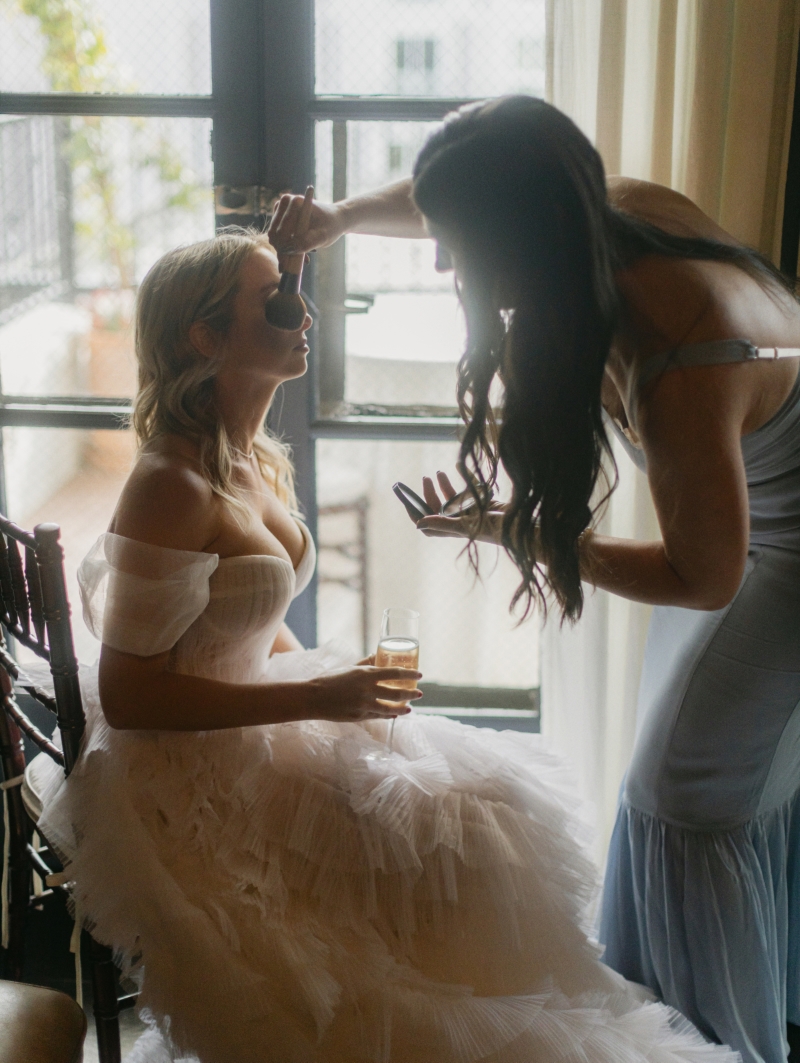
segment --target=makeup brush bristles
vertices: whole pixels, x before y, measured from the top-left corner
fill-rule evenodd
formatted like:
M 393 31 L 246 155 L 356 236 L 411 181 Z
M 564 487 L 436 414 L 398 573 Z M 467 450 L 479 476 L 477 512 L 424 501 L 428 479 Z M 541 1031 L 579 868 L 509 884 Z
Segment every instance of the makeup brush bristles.
M 278 289 L 267 300 L 265 306 L 265 316 L 268 323 L 275 328 L 288 331 L 295 331 L 301 328 L 307 313 L 306 305 L 300 294 L 303 268 L 306 256 L 302 254 L 286 256 L 284 269 L 281 273 Z
M 299 293 L 283 292 L 278 289 L 267 301 L 265 305 L 265 316 L 267 321 L 272 327 L 288 331 L 295 331 L 301 328 L 307 313 L 306 305 Z

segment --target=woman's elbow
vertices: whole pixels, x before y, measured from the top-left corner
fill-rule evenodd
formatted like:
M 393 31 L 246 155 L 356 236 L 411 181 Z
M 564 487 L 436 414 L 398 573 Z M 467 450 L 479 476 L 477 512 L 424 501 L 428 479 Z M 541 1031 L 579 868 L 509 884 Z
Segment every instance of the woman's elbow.
M 701 611 L 713 612 L 727 608 L 734 600 L 739 590 L 744 571 L 744 565 L 723 573 L 716 573 L 711 577 L 698 581 L 691 596 L 692 600 L 688 607 Z
M 696 610 L 712 612 L 721 610 L 728 607 L 735 598 L 738 588 L 738 584 L 736 588 L 723 590 L 721 589 L 715 589 L 699 596 L 698 598 L 690 607 Z
M 137 721 L 134 703 L 134 699 L 117 690 L 113 690 L 113 684 L 104 684 L 100 682 L 100 703 L 104 717 L 110 728 L 117 730 L 135 730 L 141 726 Z
M 131 669 L 127 661 L 119 659 L 116 651 L 109 651 L 107 647 L 102 647 L 99 671 L 99 700 L 106 721 L 113 730 L 134 730 L 142 728 L 141 715 L 141 707 L 148 702 L 141 677 L 131 673 Z
M 732 602 L 738 593 L 744 573 L 746 558 L 746 554 L 740 558 L 731 558 L 729 563 L 710 565 L 687 572 L 666 557 L 677 583 L 674 605 L 695 610 L 712 612 L 727 608 Z

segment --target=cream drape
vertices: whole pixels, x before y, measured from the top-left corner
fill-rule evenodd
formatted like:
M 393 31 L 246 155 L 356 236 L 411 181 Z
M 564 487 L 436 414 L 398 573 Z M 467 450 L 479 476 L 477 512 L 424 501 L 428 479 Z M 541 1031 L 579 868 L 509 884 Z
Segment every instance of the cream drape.
M 733 235 L 777 260 L 800 14 L 800 0 L 548 0 L 548 99 L 571 116 L 596 144 L 609 171 L 668 185 L 686 194 Z M 542 636 L 542 730 L 575 764 L 584 795 L 596 809 L 599 855 L 604 853 L 614 818 L 618 791 L 633 744 L 637 691 L 649 609 L 600 592 L 589 593 L 583 619 L 571 629 L 549 619 Z M 653 539 L 659 535 L 645 477 L 619 452 L 620 483 L 600 526 L 608 534 Z

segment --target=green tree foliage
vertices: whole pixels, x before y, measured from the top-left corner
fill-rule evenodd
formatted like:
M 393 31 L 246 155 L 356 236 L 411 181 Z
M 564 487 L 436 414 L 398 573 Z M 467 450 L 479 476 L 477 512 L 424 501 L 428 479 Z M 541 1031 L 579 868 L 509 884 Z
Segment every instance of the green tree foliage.
M 21 13 L 37 20 L 46 47 L 42 67 L 53 91 L 78 93 L 110 91 L 113 78 L 109 69 L 107 49 L 103 32 L 96 19 L 92 17 L 85 0 L 17 0 Z
M 75 193 L 83 205 L 82 220 L 75 223 L 76 236 L 85 241 L 112 267 L 118 286 L 133 287 L 136 241 L 133 220 L 123 220 L 117 176 L 120 150 L 119 124 L 127 122 L 131 151 L 122 163 L 133 168 L 141 178 L 147 170 L 155 171 L 164 195 L 160 207 L 194 210 L 208 193 L 186 166 L 165 133 L 162 121 L 83 116 L 71 118 L 65 148 L 74 177 Z M 45 47 L 41 67 L 53 92 L 102 93 L 136 90 L 135 86 L 122 84 L 109 56 L 103 28 L 89 0 L 14 0 L 20 13 L 36 21 Z

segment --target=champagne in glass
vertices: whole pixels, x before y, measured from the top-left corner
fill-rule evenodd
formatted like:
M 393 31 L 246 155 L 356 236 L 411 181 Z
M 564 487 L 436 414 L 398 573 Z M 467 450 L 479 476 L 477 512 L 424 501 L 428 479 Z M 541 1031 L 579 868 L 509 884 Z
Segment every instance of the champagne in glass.
M 377 667 L 402 667 L 417 670 L 419 658 L 419 614 L 412 610 L 396 608 L 386 608 L 383 614 L 380 638 L 376 654 L 375 663 Z M 414 679 L 389 681 L 384 685 L 401 689 L 416 689 L 418 682 Z M 392 719 L 389 736 L 389 750 L 392 746 L 394 727 L 396 720 Z

